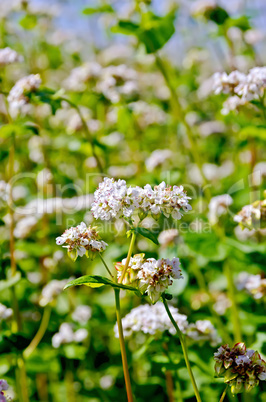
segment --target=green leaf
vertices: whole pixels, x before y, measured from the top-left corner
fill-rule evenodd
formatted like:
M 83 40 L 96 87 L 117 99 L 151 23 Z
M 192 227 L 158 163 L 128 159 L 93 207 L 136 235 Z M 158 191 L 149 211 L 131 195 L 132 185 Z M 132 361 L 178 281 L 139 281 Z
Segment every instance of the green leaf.
M 13 136 L 11 135 L 16 135 L 14 136 L 25 134 L 26 130 L 22 127 L 24 126 L 13 124 L 5 124 L 0 127 L 0 137 L 3 138 L 7 138 Z
M 6 280 L 4 280 L 0 281 L 0 292 L 9 288 L 13 286 L 19 282 L 21 278 L 21 275 L 18 271 L 14 276 Z
M 261 127 L 251 126 L 252 125 L 244 127 L 241 131 L 240 129 L 239 136 L 240 138 L 245 140 L 249 138 L 253 138 L 261 140 L 266 140 L 266 129 L 265 127 Z M 256 106 L 258 107 L 262 107 L 261 103 L 257 101 L 252 101 L 252 103 L 256 102 Z
M 142 20 L 140 24 L 135 23 L 128 20 L 120 20 L 116 26 L 112 28 L 112 32 L 119 33 L 127 35 L 133 35 L 137 37 L 139 41 L 144 44 L 146 49 L 147 53 L 153 53 L 162 48 L 170 38 L 171 38 L 175 31 L 174 20 L 175 22 L 175 12 L 172 12 L 163 17 L 155 15 L 151 11 L 142 15 Z
M 119 288 L 124 290 L 128 290 L 136 292 L 139 292 L 138 289 L 131 286 L 121 284 L 113 281 L 107 278 L 101 276 L 95 275 L 94 276 L 86 275 L 69 282 L 65 287 L 64 289 L 71 288 L 69 287 L 75 286 L 86 285 L 86 286 L 94 288 L 99 287 L 106 285 L 108 285 L 114 288 Z
M 98 13 L 113 13 L 114 11 L 114 10 L 110 5 L 106 4 L 107 5 L 102 5 L 98 7 L 88 7 L 83 10 L 83 14 L 88 15 L 92 15 Z
M 145 228 L 141 227 L 138 227 L 134 229 L 135 231 L 135 233 L 142 235 L 142 236 L 147 238 L 154 242 L 157 245 L 159 245 L 158 238 L 157 240 L 157 235 L 155 234 L 151 231 Z
M 19 21 L 19 23 L 23 28 L 27 30 L 31 30 L 35 28 L 37 24 L 37 16 L 35 15 L 28 15 L 30 14 L 26 15 Z

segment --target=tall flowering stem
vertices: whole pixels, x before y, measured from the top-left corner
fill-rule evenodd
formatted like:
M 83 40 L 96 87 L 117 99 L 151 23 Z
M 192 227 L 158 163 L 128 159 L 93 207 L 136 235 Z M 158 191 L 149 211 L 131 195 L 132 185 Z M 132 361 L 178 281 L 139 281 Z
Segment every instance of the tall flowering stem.
M 25 350 L 23 354 L 24 358 L 28 358 L 34 351 L 37 347 L 41 341 L 46 331 L 49 324 L 51 313 L 51 309 L 50 305 L 49 305 L 45 307 L 41 323 L 39 328 L 35 336 L 32 340 L 28 347 Z
M 227 385 L 223 392 L 223 394 L 222 394 L 219 402 L 223 402 L 226 395 L 226 394 L 228 387 Z
M 134 245 L 135 243 L 136 237 L 136 233 L 134 232 L 132 232 L 132 235 L 129 249 L 127 257 L 126 262 L 121 275 L 119 279 L 119 283 L 122 283 L 123 280 L 128 268 L 130 260 L 133 250 Z
M 192 384 L 196 398 L 198 402 L 201 402 L 201 398 L 199 393 L 195 379 L 192 371 L 188 357 L 188 355 L 186 343 L 182 333 L 179 328 L 172 315 L 166 300 L 164 294 L 162 294 L 162 299 L 167 313 L 176 331 L 179 338 L 184 356 L 185 361 L 189 374 Z
M 115 289 L 116 313 L 118 329 L 120 345 L 124 375 L 126 387 L 128 402 L 133 402 L 133 397 L 130 378 L 129 374 L 127 358 L 125 344 L 122 325 L 120 306 L 120 291 L 119 289 Z

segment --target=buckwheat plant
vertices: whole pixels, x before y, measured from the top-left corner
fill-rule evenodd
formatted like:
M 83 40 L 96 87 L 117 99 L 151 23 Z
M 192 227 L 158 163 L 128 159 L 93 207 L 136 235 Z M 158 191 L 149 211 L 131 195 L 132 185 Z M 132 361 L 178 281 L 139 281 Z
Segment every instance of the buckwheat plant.
M 266 381 L 266 364 L 258 352 L 250 349 L 247 349 L 244 343 L 237 343 L 231 349 L 228 344 L 221 346 L 215 354 L 214 352 L 215 370 L 218 376 L 224 378 L 224 382 L 230 387 L 232 394 L 242 393 L 243 391 L 250 392 L 255 387 L 259 385 L 260 381 Z M 223 401 L 226 394 L 226 388 L 220 400 L 220 402 Z
M 124 260 L 115 263 L 117 274 L 113 275 L 103 258 L 101 254 L 105 249 L 107 244 L 99 238 L 96 227 L 87 227 L 83 222 L 75 228 L 67 229 L 63 235 L 56 239 L 57 244 L 67 248 L 69 256 L 75 261 L 78 256 L 86 256 L 92 258 L 98 254 L 112 279 L 100 276 L 84 276 L 69 282 L 65 288 L 77 285 L 85 285 L 93 287 L 108 285 L 113 287 L 115 294 L 117 325 L 117 333 L 119 337 L 128 402 L 132 402 L 133 398 L 127 360 L 120 308 L 120 289 L 132 291 L 138 296 L 147 295 L 153 305 L 161 298 L 163 302 L 160 308 L 164 306 L 168 323 L 173 325 L 172 331 L 179 336 L 185 360 L 197 401 L 201 401 L 197 386 L 189 363 L 186 342 L 182 332 L 184 329 L 180 323 L 175 320 L 172 308 L 168 306 L 167 301 L 171 296 L 164 293 L 172 284 L 175 279 L 182 279 L 182 276 L 179 259 L 175 257 L 171 259 L 163 258 L 157 260 L 153 258 L 146 258 L 143 253 L 132 256 L 133 250 L 137 235 L 141 235 L 159 244 L 154 233 L 141 225 L 142 221 L 150 214 L 156 220 L 162 215 L 179 220 L 185 212 L 191 210 L 188 197 L 182 186 L 168 186 L 163 182 L 154 188 L 148 184 L 142 188 L 138 186 L 128 186 L 124 180 L 116 180 L 105 177 L 94 194 L 94 199 L 91 209 L 94 218 L 104 221 L 123 218 L 129 226 L 128 235 L 131 239 L 127 256 Z M 147 320 L 149 316 L 147 311 Z

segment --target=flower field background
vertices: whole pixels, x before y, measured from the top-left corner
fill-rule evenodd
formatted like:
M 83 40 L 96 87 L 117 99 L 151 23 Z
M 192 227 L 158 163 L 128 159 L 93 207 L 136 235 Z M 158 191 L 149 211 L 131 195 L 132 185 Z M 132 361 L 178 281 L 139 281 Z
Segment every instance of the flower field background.
M 24 0 L 0 2 L 0 382 L 0 401 L 36 402 L 71 402 L 164 401 L 244 401 L 266 401 L 266 322 L 265 313 L 266 291 L 265 267 L 266 203 L 266 120 L 265 97 L 266 83 L 264 19 L 266 14 L 264 2 L 234 2 L 207 0 L 158 2 L 150 0 L 66 2 L 55 3 Z

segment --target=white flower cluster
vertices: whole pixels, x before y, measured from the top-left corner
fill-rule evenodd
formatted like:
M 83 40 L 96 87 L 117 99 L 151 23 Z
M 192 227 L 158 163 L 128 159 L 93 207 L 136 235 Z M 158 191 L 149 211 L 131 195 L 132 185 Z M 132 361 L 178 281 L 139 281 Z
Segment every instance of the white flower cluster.
M 158 304 L 152 305 L 144 304 L 146 305 L 141 305 L 131 310 L 122 320 L 122 324 L 125 337 L 131 337 L 133 333 L 141 332 L 152 335 L 159 336 L 165 331 L 167 331 L 173 335 L 177 332 L 176 331 L 168 316 L 164 307 L 163 303 L 159 302 Z M 186 315 L 180 314 L 178 313 L 178 309 L 172 306 L 168 306 L 173 317 L 181 331 L 184 332 L 188 324 Z M 118 337 L 118 329 L 116 324 L 115 329 L 115 336 Z
M 39 74 L 32 74 L 22 78 L 18 81 L 16 83 L 11 90 L 7 98 L 10 106 L 10 110 L 12 114 L 16 114 L 20 112 L 23 114 L 27 113 L 29 109 L 29 100 L 28 93 L 34 92 L 38 89 L 42 82 Z
M 72 314 L 72 319 L 82 325 L 86 324 L 91 317 L 92 313 L 91 309 L 89 306 L 85 305 L 79 305 Z
M 254 299 L 261 299 L 266 298 L 266 279 L 261 277 L 261 275 L 255 275 L 249 274 L 246 272 L 241 272 L 238 276 L 237 280 L 236 285 L 239 290 L 243 290 L 247 291 L 250 295 L 252 295 Z
M 131 310 L 122 320 L 122 324 L 125 337 L 129 338 L 135 333 L 144 332 L 142 333 L 152 335 L 159 338 L 163 332 L 168 331 L 170 334 L 175 335 L 176 331 L 168 316 L 163 303 L 160 302 L 154 305 L 141 305 Z M 194 324 L 189 324 L 187 320 L 187 316 L 179 313 L 177 307 L 169 306 L 170 311 L 181 332 L 194 341 L 199 342 L 203 341 L 210 342 L 211 346 L 215 346 L 221 342 L 221 339 L 218 335 L 216 330 L 213 326 L 210 321 L 206 320 L 198 321 Z M 114 326 L 115 336 L 118 337 L 118 329 L 117 324 Z
M 90 80 L 94 80 L 96 79 L 100 76 L 102 69 L 102 67 L 96 62 L 88 62 L 76 68 L 75 68 L 71 71 L 70 76 L 65 80 L 64 84 L 66 88 L 70 90 L 79 92 L 84 90 L 86 87 L 86 82 L 87 84 Z
M 152 125 L 162 125 L 166 123 L 167 121 L 167 114 L 157 105 L 153 104 L 149 104 L 146 102 L 141 100 L 137 100 L 139 101 L 129 103 L 129 107 L 132 111 L 140 127 L 143 129 Z
M 181 271 L 179 258 L 174 258 L 171 260 L 162 258 L 158 260 L 153 258 L 145 259 L 145 254 L 137 254 L 130 258 L 129 264 L 125 275 L 122 282 L 124 284 L 129 284 L 138 287 L 142 293 L 148 292 L 147 293 L 153 303 L 159 300 L 162 293 L 173 283 L 173 279 L 178 279 L 183 278 Z M 123 259 L 121 263 L 116 263 L 117 275 L 118 279 L 120 278 L 126 263 L 126 259 Z
M 71 324 L 67 323 L 62 323 L 59 329 L 59 332 L 53 335 L 52 340 L 52 344 L 54 348 L 58 348 L 63 344 L 68 344 L 74 342 L 79 343 L 85 340 L 88 336 L 88 332 L 86 329 L 82 328 L 74 332 L 72 327 Z
M 252 204 L 244 206 L 240 212 L 238 212 L 238 214 L 234 216 L 234 221 L 238 223 L 239 223 L 242 228 L 255 229 L 265 228 L 266 224 L 266 199 L 265 199 L 261 201 L 257 201 Z
M 130 97 L 138 92 L 137 72 L 123 64 L 116 66 L 109 66 L 103 69 L 101 73 L 100 78 L 96 86 L 96 91 L 102 94 L 113 103 L 119 102 L 122 96 L 126 97 Z
M 150 213 L 155 216 L 162 213 L 167 217 L 172 216 L 173 219 L 181 219 L 182 215 L 180 210 L 186 212 L 192 209 L 189 203 L 190 197 L 187 196 L 182 186 L 167 187 L 164 181 L 153 189 L 148 183 L 144 188 L 138 187 L 127 187 L 126 182 L 122 180 L 115 181 L 114 179 L 104 178 L 104 181 L 99 186 L 94 195 L 94 201 L 91 210 L 96 219 L 107 220 L 114 218 L 128 218 L 132 216 L 134 211 L 143 212 L 147 214 Z
M 255 100 L 261 99 L 263 97 L 266 86 L 266 67 L 256 67 L 251 69 L 247 75 L 243 74 L 236 70 L 236 71 L 231 72 L 228 76 L 225 72 L 221 73 L 215 73 L 213 77 L 213 89 L 215 94 L 219 94 L 222 93 L 227 94 L 231 94 L 232 96 L 228 98 L 226 102 L 224 103 L 222 113 L 227 114 L 233 110 L 237 110 L 239 106 L 244 105 L 248 102 Z
M 209 320 L 199 320 L 194 323 L 188 325 L 186 332 L 186 335 L 193 340 L 198 342 L 203 341 L 209 341 L 211 346 L 215 346 L 221 343 L 221 339 L 218 334 L 217 331 L 213 325 Z
M 99 235 L 95 227 L 87 226 L 83 221 L 76 227 L 72 227 L 68 229 L 60 236 L 56 238 L 56 244 L 61 245 L 66 244 L 66 246 L 62 246 L 68 249 L 68 253 L 70 257 L 74 260 L 76 260 L 77 256 L 81 257 L 85 255 L 89 258 L 93 258 L 93 253 L 97 252 L 101 252 L 105 250 L 108 244 L 101 240 L 100 241 Z
M 17 53 L 17 52 L 12 49 L 8 47 L 1 49 L 0 50 L 0 67 L 1 67 L 17 62 L 21 62 L 23 61 L 23 57 Z
M 9 318 L 13 315 L 13 310 L 0 303 L 0 323 L 3 320 L 5 320 Z
M 149 158 L 146 159 L 145 163 L 147 170 L 151 172 L 157 167 L 161 165 L 166 161 L 170 159 L 172 156 L 173 155 L 171 150 L 166 149 L 164 150 L 159 150 L 159 149 L 154 151 L 150 154 Z
M 6 380 L 0 379 L 0 402 L 7 402 L 7 400 L 5 396 L 4 397 L 4 392 L 2 392 L 8 390 L 9 386 Z
M 209 204 L 209 209 L 208 218 L 211 224 L 213 225 L 217 223 L 220 216 L 226 214 L 227 211 L 229 206 L 233 203 L 233 200 L 231 196 L 227 194 L 221 194 L 223 195 L 219 195 L 212 198 Z
M 70 277 L 72 278 L 61 280 L 53 280 L 46 285 L 42 290 L 41 294 L 41 298 L 39 304 L 43 307 L 56 300 L 57 296 L 62 292 L 66 284 L 74 278 Z

